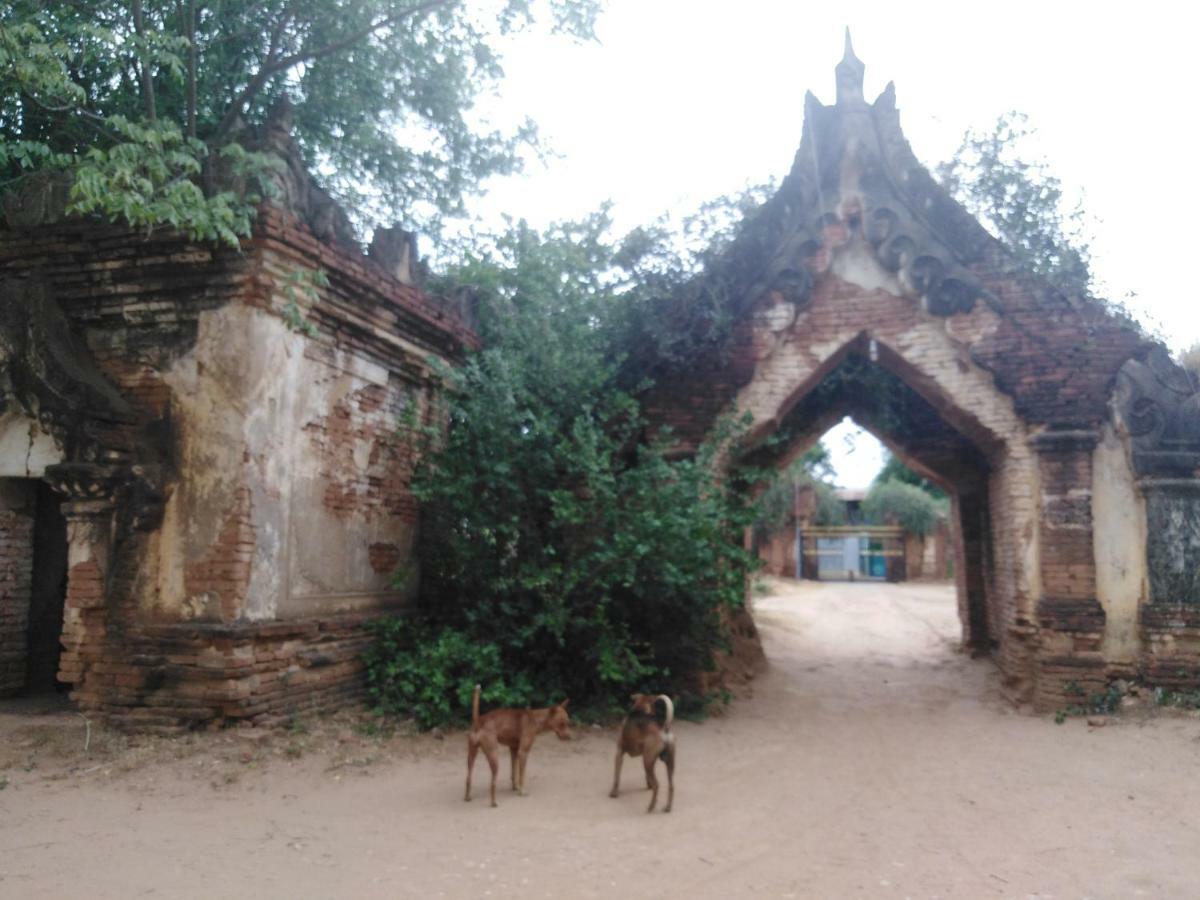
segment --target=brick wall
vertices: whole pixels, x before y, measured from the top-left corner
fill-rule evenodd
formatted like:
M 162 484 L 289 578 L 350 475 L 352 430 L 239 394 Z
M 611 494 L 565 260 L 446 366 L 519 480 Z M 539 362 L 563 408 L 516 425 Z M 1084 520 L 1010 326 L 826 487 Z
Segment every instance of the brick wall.
M 758 555 L 764 561 L 763 572 L 775 576 L 791 578 L 797 577 L 796 568 L 795 534 L 794 527 L 789 527 L 765 537 L 758 545 Z
M 815 279 L 808 295 L 793 308 L 770 291 L 737 321 L 724 356 L 663 379 L 651 397 L 652 417 L 682 435 L 681 447 L 695 446 L 720 410 L 736 408 L 753 414 L 755 440 L 804 430 L 804 423 L 828 417 L 829 410 L 809 400 L 841 377 L 845 359 L 868 353 L 929 405 L 927 411 L 900 397 L 901 422 L 889 424 L 873 405 L 844 392 L 833 401 L 918 464 L 942 478 L 958 495 L 955 569 L 966 643 L 995 654 L 1009 696 L 1050 708 L 1061 705 L 1069 682 L 1086 688 L 1103 682 L 1111 668 L 1099 649 L 1104 633 L 1104 612 L 1096 596 L 1095 539 L 1090 519 L 1093 442 L 1077 441 L 1107 415 L 1115 370 L 1142 345 L 1140 337 L 1087 304 L 1069 301 L 993 260 L 976 265 L 976 274 L 996 291 L 996 300 L 950 316 L 933 316 L 860 247 L 847 249 L 841 263 Z M 1066 436 L 1051 448 L 1045 434 Z
M 1041 503 L 1039 549 L 1042 592 L 1037 608 L 1039 635 L 1039 668 L 1037 704 L 1043 708 L 1058 708 L 1078 701 L 1078 690 L 1090 695 L 1103 689 L 1108 669 L 1101 650 L 1106 614 L 1096 598 L 1096 584 L 1091 494 L 1092 488 L 1092 456 L 1099 435 L 1085 431 L 1050 431 L 1039 434 L 1033 441 L 1038 453 Z
M 437 382 L 430 359 L 451 363 L 477 341 L 457 310 L 436 302 L 351 248 L 324 244 L 285 211 L 266 207 L 241 252 L 201 246 L 161 230 L 148 238 L 96 223 L 73 221 L 0 235 L 0 275 L 32 275 L 46 283 L 95 363 L 135 411 L 135 419 L 104 435 L 105 459 L 118 467 L 136 465 L 160 479 L 160 513 L 135 519 L 128 487 L 64 482 L 70 547 L 59 678 L 72 684 L 74 700 L 121 723 L 165 728 L 235 718 L 259 719 L 358 696 L 362 688 L 358 652 L 368 638 L 362 624 L 382 610 L 398 608 L 414 586 L 394 587 L 393 573 L 411 563 L 418 512 L 409 484 L 416 457 L 415 431 L 399 426 L 428 423 Z M 296 288 L 298 274 L 320 269 L 329 281 L 313 294 Z M 296 296 L 311 336 L 286 324 L 283 309 Z
M 146 625 L 132 629 L 126 638 L 126 653 L 98 664 L 96 673 L 105 688 L 82 705 L 106 714 L 118 726 L 169 733 L 183 729 L 241 721 L 276 725 L 295 714 L 305 714 L 361 700 L 364 692 L 361 655 L 370 640 L 364 616 L 314 617 L 301 622 L 245 623 L 230 625 Z
M 0 478 L 0 697 L 12 695 L 23 689 L 26 683 L 28 630 L 32 585 L 34 518 L 32 483 Z
M 908 458 L 945 479 L 961 497 L 955 508 L 960 519 L 957 566 L 966 641 L 984 651 L 993 645 L 1014 697 L 1026 697 L 1032 685 L 1031 652 L 1038 573 L 1028 565 L 1039 512 L 1036 494 L 1038 460 L 1028 444 L 1030 431 L 1007 396 L 997 390 L 993 377 L 974 362 L 968 352 L 971 342 L 996 327 L 995 313 L 981 308 L 948 324 L 923 312 L 915 301 L 885 290 L 867 290 L 831 274 L 815 285 L 809 305 L 795 315 L 788 327 L 765 336 L 749 325 L 738 335 L 733 352 L 753 361 L 753 377 L 737 394 L 738 407 L 751 412 L 764 438 L 836 371 L 848 348 L 865 352 L 864 330 L 876 341 L 877 362 L 895 374 L 925 405 L 904 400 L 902 422 L 873 421 L 867 423 Z M 687 408 L 673 408 L 673 420 L 678 427 L 696 426 Z M 704 371 L 697 373 L 698 386 L 709 387 Z M 860 404 L 855 398 L 846 397 L 847 411 Z

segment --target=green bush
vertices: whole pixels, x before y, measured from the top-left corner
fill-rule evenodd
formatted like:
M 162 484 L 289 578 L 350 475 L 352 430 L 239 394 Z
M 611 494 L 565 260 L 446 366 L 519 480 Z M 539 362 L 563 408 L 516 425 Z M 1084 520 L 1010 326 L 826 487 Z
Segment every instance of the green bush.
M 944 514 L 941 505 L 919 487 L 894 480 L 889 480 L 872 486 L 862 505 L 862 511 L 866 520 L 874 524 L 896 524 L 909 532 L 922 535 L 927 534 Z
M 434 629 L 417 619 L 398 616 L 377 621 L 373 627 L 376 640 L 365 654 L 368 697 L 379 712 L 414 718 L 420 727 L 429 728 L 444 721 L 468 719 L 474 684 L 482 684 L 481 700 L 504 706 L 527 706 L 530 702 L 533 690 L 522 672 L 506 678 L 499 649 L 494 643 L 474 640 L 465 633 L 451 628 Z
M 753 517 L 735 474 L 723 475 L 720 463 L 745 426 L 728 422 L 689 459 L 671 458 L 666 443 L 645 442 L 638 395 L 624 385 L 644 385 L 617 352 L 629 328 L 629 298 L 617 295 L 606 272 L 614 251 L 603 239 L 603 219 L 539 235 L 521 226 L 499 239 L 490 258 L 470 261 L 456 276 L 481 292 L 480 326 L 486 346 L 457 370 L 446 372 L 439 414 L 449 429 L 432 427 L 412 484 L 423 510 L 420 534 L 421 590 L 414 623 L 387 625 L 367 661 L 372 695 L 378 707 L 413 716 L 425 726 L 463 714 L 475 681 L 491 686 L 495 701 L 542 705 L 570 697 L 574 707 L 618 708 L 631 691 L 685 693 L 725 641 L 720 610 L 742 603 L 748 575 L 758 563 L 742 546 L 742 533 Z

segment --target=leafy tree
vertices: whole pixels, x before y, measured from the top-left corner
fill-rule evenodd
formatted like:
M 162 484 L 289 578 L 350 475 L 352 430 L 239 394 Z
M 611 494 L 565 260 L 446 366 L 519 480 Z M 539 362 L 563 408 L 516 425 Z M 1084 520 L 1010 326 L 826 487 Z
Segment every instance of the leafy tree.
M 616 259 L 634 289 L 627 298 L 630 304 L 629 335 L 623 347 L 627 355 L 627 368 L 640 378 L 648 371 L 657 373 L 691 364 L 699 353 L 721 347 L 731 335 L 734 322 L 733 291 L 739 290 L 724 277 L 713 277 L 722 256 L 744 222 L 774 193 L 775 185 L 769 181 L 705 203 L 694 213 L 677 222 L 665 215 L 649 226 L 635 229 L 623 239 Z
M 836 476 L 831 454 L 824 442 L 819 440 L 803 454 L 799 461 L 799 465 L 805 474 L 815 481 L 831 482 Z
M 862 511 L 866 521 L 875 524 L 895 524 L 912 533 L 924 535 L 930 532 L 944 513 L 944 503 L 939 503 L 919 487 L 896 480 L 888 480 L 873 484 L 862 504 Z
M 269 161 L 246 151 L 246 127 L 261 125 L 274 104 L 286 95 L 293 102 L 296 136 L 316 178 L 367 222 L 401 214 L 426 228 L 462 208 L 463 199 L 487 177 L 518 169 L 520 148 L 536 145 L 535 129 L 528 122 L 514 133 L 497 132 L 473 118 L 472 105 L 504 75 L 495 45 L 499 36 L 548 18 L 555 30 L 590 38 L 599 0 L 496 0 L 468 5 L 460 0 L 98 0 L 14 0 L 0 9 L 0 188 L 27 187 L 32 179 L 59 174 L 69 177 L 74 212 L 99 213 L 145 228 L 166 223 L 199 237 L 233 242 L 248 231 L 255 197 L 239 197 L 221 189 L 214 174 L 221 167 L 236 175 L 263 175 Z
M 945 492 L 935 484 L 912 470 L 893 454 L 887 451 L 885 464 L 873 480 L 873 486 L 890 481 L 895 481 L 915 486 L 922 490 L 935 500 L 943 500 L 946 496 Z
M 1034 133 L 1023 113 L 1011 112 L 999 118 L 990 131 L 969 130 L 952 159 L 938 166 L 936 172 L 943 185 L 986 227 L 1010 249 L 1025 267 L 1052 280 L 1064 291 L 1083 297 L 1092 297 L 1093 278 L 1090 268 L 1091 257 L 1086 234 L 1086 217 L 1080 205 L 1066 211 L 1061 183 L 1044 161 L 1030 161 L 1023 151 L 1026 139 Z
M 689 460 L 671 460 L 664 446 L 644 443 L 637 396 L 623 388 L 621 349 L 633 301 L 603 214 L 538 233 L 520 223 L 447 275 L 448 282 L 470 284 L 480 295 L 480 327 L 486 347 L 446 377 L 443 414 L 449 431 L 434 430 L 413 485 L 422 506 L 420 614 L 414 620 L 386 626 L 392 649 L 372 659 L 370 681 L 376 703 L 434 721 L 442 710 L 465 711 L 472 667 L 484 675 L 485 697 L 508 703 L 543 703 L 563 699 L 603 707 L 617 705 L 632 690 L 688 692 L 693 674 L 706 666 L 723 639 L 720 611 L 739 606 L 754 560 L 740 544 L 751 513 L 734 478 L 715 477 L 721 454 L 740 433 L 731 423 Z
M 829 451 L 822 441 L 818 441 L 790 466 L 774 476 L 756 500 L 754 530 L 756 538 L 760 540 L 779 531 L 791 522 L 797 489 L 809 486 L 814 490 L 817 502 L 814 523 L 820 525 L 833 525 L 844 524 L 846 520 L 845 505 L 837 497 L 832 481 L 836 474 Z

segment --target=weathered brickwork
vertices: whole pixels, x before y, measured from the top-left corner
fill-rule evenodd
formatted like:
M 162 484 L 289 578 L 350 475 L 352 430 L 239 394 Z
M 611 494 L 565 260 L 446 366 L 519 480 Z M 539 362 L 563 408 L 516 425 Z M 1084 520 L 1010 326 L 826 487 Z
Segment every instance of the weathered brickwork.
M 1141 609 L 1141 631 L 1146 647 L 1142 668 L 1147 680 L 1172 687 L 1192 689 L 1200 688 L 1200 480 L 1160 479 L 1143 479 L 1143 487 L 1147 496 L 1148 528 L 1172 537 L 1171 541 L 1152 545 L 1153 552 L 1147 562 L 1150 585 L 1150 600 Z
M 218 609 L 220 620 L 227 623 L 235 621 L 243 610 L 249 589 L 255 545 L 254 519 L 249 488 L 243 487 L 236 491 L 234 505 L 227 515 L 215 541 L 199 559 L 186 565 L 184 572 L 185 591 L 189 597 L 198 599 L 204 609 Z
M 1036 457 L 1029 445 L 1029 429 L 1016 413 L 1012 400 L 997 390 L 991 375 L 973 362 L 968 354 L 971 339 L 994 325 L 994 318 L 980 312 L 948 329 L 899 292 L 866 289 L 832 274 L 815 284 L 807 308 L 785 318 L 790 323 L 768 338 L 749 329 L 735 346 L 753 348 L 757 366 L 753 380 L 738 394 L 738 408 L 751 411 L 764 439 L 800 400 L 838 372 L 837 362 L 849 348 L 864 348 L 864 331 L 875 341 L 877 359 L 921 395 L 944 424 L 922 419 L 915 429 L 910 414 L 892 423 L 858 416 L 901 455 L 946 480 L 958 496 L 959 547 L 958 572 L 966 644 L 985 650 L 993 646 L 1015 697 L 1028 698 L 1032 683 L 1028 670 L 1039 589 L 1029 563 L 1040 510 L 1034 487 L 1038 479 Z M 865 281 L 884 278 L 859 260 L 866 273 L 846 272 Z M 846 397 L 839 412 L 857 413 L 862 407 L 856 398 Z
M 26 683 L 27 642 L 32 580 L 34 518 L 27 491 L 22 491 L 13 486 L 0 492 L 0 698 L 20 691 Z
M 803 138 L 791 173 L 719 260 L 690 290 L 699 301 L 722 302 L 734 322 L 727 337 L 698 342 L 712 348 L 691 364 L 662 364 L 649 400 L 654 425 L 671 427 L 681 454 L 693 450 L 723 413 L 748 412 L 753 416 L 750 459 L 757 464 L 785 464 L 842 414 L 852 415 L 911 466 L 944 484 L 953 496 L 955 568 L 964 645 L 994 654 L 1011 697 L 1054 709 L 1138 669 L 1157 678 L 1171 666 L 1197 678 L 1200 589 L 1200 390 L 1162 349 L 1096 302 L 1066 295 L 1022 266 L 941 188 L 917 160 L 902 134 L 892 86 L 871 104 L 862 95 L 862 64 L 849 53 L 838 68 L 838 103 L 828 107 L 807 95 Z M 703 338 L 704 321 L 681 315 L 678 327 Z M 1127 574 L 1131 565 L 1144 567 L 1150 596 Z M 1137 555 L 1110 562 L 1106 555 L 1135 541 Z M 787 450 L 770 449 L 769 437 L 793 445 Z M 1097 501 L 1107 519 L 1094 522 Z
M 417 519 L 417 506 L 409 488 L 415 461 L 413 441 L 399 426 L 409 406 L 419 401 L 413 394 L 383 385 L 370 385 L 342 398 L 328 414 L 305 424 L 304 429 L 318 452 L 321 463 L 320 475 L 326 484 L 324 507 L 338 517 L 392 515 L 415 527 Z
M 767 536 L 757 546 L 757 553 L 763 564 L 763 573 L 786 578 L 797 578 L 796 565 L 796 537 L 794 524 Z
M 60 343 L 45 356 L 72 362 L 39 381 L 35 370 L 21 381 L 31 395 L 15 399 L 43 409 L 66 462 L 46 468 L 45 477 L 63 496 L 68 535 L 67 585 L 58 674 L 80 706 L 132 726 L 166 729 L 236 719 L 264 720 L 357 697 L 362 691 L 360 652 L 369 618 L 402 607 L 414 586 L 394 587 L 394 573 L 411 561 L 418 515 L 409 485 L 416 458 L 415 427 L 428 422 L 437 381 L 430 359 L 452 362 L 477 342 L 461 310 L 429 299 L 384 257 L 369 259 L 346 243 L 320 240 L 288 210 L 265 206 L 241 252 L 203 247 L 164 231 L 147 238 L 101 224 L 68 220 L 0 234 L 0 280 L 6 307 L 32 296 L 35 315 L 2 323 L 33 346 L 51 323 Z M 96 400 L 77 407 L 63 401 L 81 371 Z M 24 655 L 14 653 L 14 670 L 24 671 Z
M 1080 690 L 1089 696 L 1104 689 L 1108 668 L 1101 648 L 1105 627 L 1105 611 L 1097 599 L 1092 512 L 1092 457 L 1100 435 L 1090 431 L 1045 431 L 1033 439 L 1039 460 L 1041 505 L 1039 553 L 1043 594 L 1036 609 L 1040 628 L 1038 704 L 1046 709 L 1077 703 Z
M 312 617 L 303 621 L 222 625 L 145 625 L 132 629 L 125 639 L 126 654 L 95 666 L 95 678 L 105 686 L 93 706 L 107 712 L 115 725 L 166 732 L 229 721 L 276 724 L 293 715 L 331 708 L 361 699 L 364 688 L 360 655 L 371 638 L 364 627 L 371 617 L 359 616 Z

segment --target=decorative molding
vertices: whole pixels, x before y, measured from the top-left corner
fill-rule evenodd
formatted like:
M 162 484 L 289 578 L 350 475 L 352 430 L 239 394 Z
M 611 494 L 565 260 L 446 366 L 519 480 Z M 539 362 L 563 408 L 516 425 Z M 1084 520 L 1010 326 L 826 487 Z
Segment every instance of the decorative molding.
M 135 414 L 112 383 L 100 371 L 87 347 L 73 334 L 69 322 L 45 284 L 39 280 L 10 278 L 0 281 L 0 411 L 13 399 L 57 440 L 69 460 L 101 461 L 120 453 L 105 441 L 105 434 L 115 426 L 135 423 Z
M 750 307 L 786 301 L 800 311 L 807 307 L 814 281 L 830 269 L 835 256 L 853 244 L 864 245 L 884 269 L 894 275 L 906 295 L 918 299 L 930 314 L 946 317 L 971 311 L 979 299 L 995 300 L 965 266 L 961 251 L 991 239 L 932 179 L 918 163 L 899 130 L 892 86 L 871 105 L 862 100 L 862 66 L 847 43 L 847 56 L 838 67 L 838 103 L 832 107 L 823 106 L 810 92 L 806 97 L 804 133 L 791 172 L 732 249 L 719 277 L 744 286 L 744 300 Z M 968 234 L 947 235 L 934 222 Z
M 1068 632 L 1103 633 L 1106 621 L 1106 614 L 1102 605 L 1094 598 L 1085 599 L 1042 597 L 1037 604 L 1036 616 L 1041 627 Z
M 1172 480 L 1146 480 L 1141 483 L 1146 497 L 1147 533 L 1146 553 L 1151 605 L 1200 607 L 1200 488 L 1200 480 Z
M 1157 345 L 1142 358 L 1128 360 L 1119 371 L 1114 396 L 1114 419 L 1129 436 L 1133 453 L 1133 466 L 1136 475 L 1160 478 L 1195 477 L 1200 471 L 1200 394 L 1193 376 L 1173 361 L 1165 348 Z
M 1039 454 L 1068 453 L 1077 451 L 1090 452 L 1098 445 L 1100 438 L 1100 432 L 1092 430 L 1048 430 L 1033 435 L 1029 440 L 1030 446 Z

